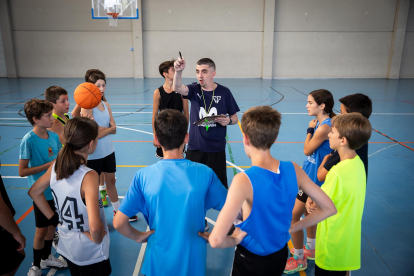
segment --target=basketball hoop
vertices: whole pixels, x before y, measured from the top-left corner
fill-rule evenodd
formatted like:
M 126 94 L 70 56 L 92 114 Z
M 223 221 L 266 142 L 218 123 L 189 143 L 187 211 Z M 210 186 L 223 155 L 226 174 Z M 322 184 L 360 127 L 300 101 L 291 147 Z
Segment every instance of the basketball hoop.
M 120 13 L 107 13 L 107 14 L 109 21 L 109 26 L 116 27 L 117 27 L 118 14 Z

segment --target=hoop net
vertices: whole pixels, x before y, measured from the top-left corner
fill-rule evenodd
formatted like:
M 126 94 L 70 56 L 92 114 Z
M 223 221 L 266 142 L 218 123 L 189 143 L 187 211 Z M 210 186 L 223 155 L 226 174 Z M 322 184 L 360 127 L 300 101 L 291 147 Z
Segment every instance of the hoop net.
M 118 14 L 120 13 L 107 13 L 107 14 L 109 21 L 109 26 L 116 27 L 117 27 Z

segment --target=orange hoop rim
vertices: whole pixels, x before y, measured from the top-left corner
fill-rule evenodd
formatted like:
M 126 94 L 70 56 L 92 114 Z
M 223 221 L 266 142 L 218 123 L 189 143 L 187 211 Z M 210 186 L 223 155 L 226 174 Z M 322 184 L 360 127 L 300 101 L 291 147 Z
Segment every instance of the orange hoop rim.
M 118 15 L 120 14 L 118 13 L 107 13 L 108 16 L 112 16 L 112 18 L 117 19 Z

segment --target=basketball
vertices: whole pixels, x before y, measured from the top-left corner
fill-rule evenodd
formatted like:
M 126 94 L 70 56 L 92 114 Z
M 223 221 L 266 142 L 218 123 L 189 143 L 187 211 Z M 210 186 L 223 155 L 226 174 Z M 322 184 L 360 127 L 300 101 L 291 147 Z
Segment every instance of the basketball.
M 94 84 L 86 82 L 81 84 L 75 89 L 74 95 L 74 99 L 76 103 L 80 106 L 85 109 L 92 109 L 96 107 L 100 102 L 102 97 L 101 92 L 98 87 Z

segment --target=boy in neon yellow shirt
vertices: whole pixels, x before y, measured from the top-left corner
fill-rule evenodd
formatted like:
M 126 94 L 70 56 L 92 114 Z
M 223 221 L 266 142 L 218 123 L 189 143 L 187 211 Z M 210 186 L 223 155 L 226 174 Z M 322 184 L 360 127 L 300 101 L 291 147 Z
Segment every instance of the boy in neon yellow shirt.
M 324 185 L 320 188 L 331 198 L 337 209 L 337 214 L 326 219 L 318 224 L 316 237 L 315 260 L 315 276 L 327 275 L 336 276 L 345 276 L 347 271 L 360 269 L 361 263 L 360 259 L 361 245 L 361 223 L 364 206 L 366 187 L 366 175 L 363 163 L 355 151 L 367 142 L 371 135 L 371 125 L 367 118 L 358 113 L 349 113 L 332 118 L 332 129 L 328 136 L 329 138 L 330 147 L 338 152 L 341 161 L 328 172 Z M 317 207 L 312 201 L 307 204 L 308 212 L 311 212 Z
M 44 94 L 45 96 L 45 100 L 52 103 L 53 107 L 53 114 L 52 114 L 55 119 L 53 126 L 48 130 L 55 132 L 59 137 L 60 142 L 64 145 L 63 131 L 66 123 L 70 118 L 68 114 L 70 104 L 68 100 L 68 95 L 67 91 L 63 88 L 58 86 L 52 86 L 47 88 Z

